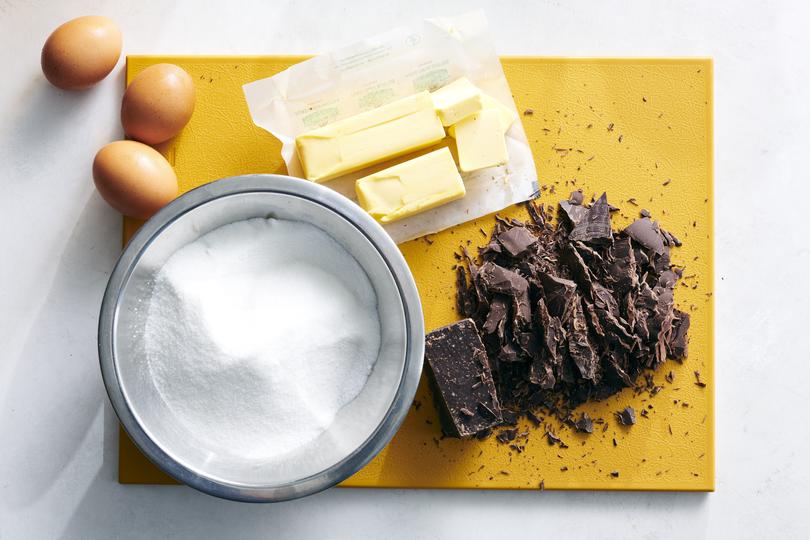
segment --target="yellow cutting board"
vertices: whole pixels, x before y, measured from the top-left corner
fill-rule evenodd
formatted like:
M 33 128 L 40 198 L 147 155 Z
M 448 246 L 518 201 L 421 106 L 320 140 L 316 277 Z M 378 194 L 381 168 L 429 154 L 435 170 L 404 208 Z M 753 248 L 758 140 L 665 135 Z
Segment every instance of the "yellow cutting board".
M 559 489 L 714 490 L 714 445 L 712 149 L 712 62 L 705 59 L 575 59 L 507 57 L 502 62 L 534 154 L 545 203 L 554 204 L 575 188 L 582 188 L 587 196 L 607 191 L 610 203 L 622 209 L 612 220 L 616 228 L 631 222 L 643 207 L 685 243 L 672 251 L 673 263 L 686 266 L 684 283 L 676 291 L 676 305 L 692 314 L 689 358 L 683 365 L 669 361 L 654 376 L 663 389 L 654 398 L 626 391 L 602 402 L 581 407 L 593 417 L 608 421 L 588 437 L 560 427 L 556 430 L 569 447 L 550 446 L 541 432 L 526 425 L 530 435 L 521 454 L 492 438 L 483 441 L 443 439 L 429 392 L 423 381 L 407 419 L 390 444 L 373 461 L 342 486 L 525 489 Z M 272 75 L 305 58 L 301 57 L 128 57 L 127 80 L 152 63 L 177 63 L 191 74 L 197 87 L 197 105 L 190 123 L 178 137 L 159 148 L 176 168 L 182 192 L 218 178 L 248 173 L 285 173 L 278 140 L 252 124 L 241 90 L 243 83 Z M 489 231 L 494 219 L 490 216 L 400 246 L 418 283 L 428 330 L 459 319 L 454 309 L 454 250 L 469 240 L 474 247 L 486 241 L 479 228 Z M 173 482 L 142 456 L 123 431 L 120 440 L 119 480 L 123 483 L 169 483 Z M 619 426 L 612 414 L 628 405 L 649 412 L 632 427 Z M 124 219 L 124 241 L 138 228 L 139 221 Z M 512 207 L 501 213 L 508 216 L 524 216 L 522 208 Z M 707 387 L 696 386 L 695 370 Z M 670 369 L 675 382 L 664 382 Z

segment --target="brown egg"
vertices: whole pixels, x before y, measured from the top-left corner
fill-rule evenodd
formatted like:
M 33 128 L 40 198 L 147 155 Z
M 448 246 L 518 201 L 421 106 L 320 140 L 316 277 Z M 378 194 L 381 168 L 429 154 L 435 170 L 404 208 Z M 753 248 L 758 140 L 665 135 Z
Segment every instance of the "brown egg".
M 123 214 L 136 218 L 147 219 L 178 195 L 178 185 L 175 173 L 168 161 L 156 150 L 142 143 L 127 140 L 109 143 L 99 150 L 93 162 L 93 176 L 96 187 L 103 198 L 112 206 Z
M 147 67 L 134 78 L 126 90 L 122 101 L 121 120 L 125 132 L 129 137 L 148 144 L 158 144 L 175 136 L 188 122 L 193 112 L 195 104 L 195 89 L 193 81 L 189 74 L 176 65 L 163 63 Z
M 121 54 L 122 36 L 116 24 L 106 17 L 98 16 L 84 16 L 69 21 L 58 27 L 48 38 L 43 47 L 41 55 L 41 64 L 44 75 L 53 85 L 66 90 L 78 90 L 88 88 L 106 77 L 116 65 Z

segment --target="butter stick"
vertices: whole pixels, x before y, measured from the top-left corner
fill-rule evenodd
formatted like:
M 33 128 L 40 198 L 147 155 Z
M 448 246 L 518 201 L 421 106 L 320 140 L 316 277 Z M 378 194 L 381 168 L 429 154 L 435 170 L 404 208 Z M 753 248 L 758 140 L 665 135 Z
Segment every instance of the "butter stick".
M 481 93 L 482 107 L 484 109 L 492 109 L 497 110 L 500 121 L 500 126 L 503 133 L 506 133 L 517 118 L 517 114 L 511 109 L 495 98 L 483 92 Z M 448 133 L 451 137 L 455 137 L 455 126 L 448 126 Z
M 366 167 L 434 144 L 446 136 L 428 92 L 421 92 L 382 106 L 333 123 L 300 135 L 296 139 L 297 152 L 306 178 L 316 182 L 323 182 Z
M 483 109 L 477 113 L 455 124 L 455 136 L 459 161 L 459 166 L 462 172 L 470 172 L 484 168 L 502 165 L 508 161 L 508 156 L 504 134 L 501 128 L 501 120 L 497 109 Z
M 451 126 L 464 118 L 481 110 L 483 106 L 481 90 L 463 77 L 438 89 L 431 94 L 436 111 L 444 126 Z
M 464 196 L 466 191 L 449 149 L 445 147 L 357 180 L 355 186 L 360 205 L 382 224 L 389 223 L 425 211 Z

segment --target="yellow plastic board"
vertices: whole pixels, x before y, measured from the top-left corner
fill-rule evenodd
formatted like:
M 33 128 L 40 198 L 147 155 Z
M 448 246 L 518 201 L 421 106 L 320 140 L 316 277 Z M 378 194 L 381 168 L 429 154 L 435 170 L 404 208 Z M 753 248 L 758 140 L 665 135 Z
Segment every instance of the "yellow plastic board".
M 581 407 L 593 417 L 607 419 L 607 429 L 588 436 L 557 428 L 568 449 L 548 445 L 542 432 L 526 425 L 530 435 L 521 454 L 493 439 L 465 441 L 441 438 L 437 415 L 425 383 L 420 387 L 409 416 L 391 443 L 369 465 L 345 482 L 343 486 L 522 489 L 538 489 L 541 481 L 547 489 L 714 490 L 714 440 L 712 151 L 712 62 L 704 59 L 561 59 L 508 57 L 502 61 L 532 148 L 546 204 L 553 204 L 577 187 L 588 196 L 607 190 L 610 202 L 622 209 L 613 216 L 614 228 L 628 224 L 643 207 L 685 243 L 672 251 L 673 263 L 686 266 L 684 284 L 676 290 L 676 305 L 692 314 L 689 360 L 682 364 L 668 362 L 654 376 L 663 389 L 655 397 L 626 391 L 604 401 Z M 152 63 L 172 62 L 189 71 L 197 85 L 197 107 L 189 124 L 180 135 L 160 148 L 176 168 L 182 191 L 219 178 L 248 173 L 285 173 L 278 140 L 252 124 L 240 85 L 273 74 L 303 59 L 296 57 L 128 57 L 127 80 Z M 469 240 L 474 247 L 486 241 L 479 228 L 489 231 L 494 220 L 490 216 L 400 246 L 415 276 L 422 300 L 428 330 L 459 319 L 454 307 L 454 251 Z M 172 483 L 142 456 L 122 431 L 119 476 L 121 483 Z M 612 414 L 628 405 L 649 412 L 632 427 L 619 426 Z M 124 240 L 136 230 L 140 222 L 125 219 Z M 523 208 L 510 207 L 502 215 L 525 217 Z M 670 369 L 674 376 L 673 384 L 663 380 Z M 696 386 L 695 370 L 707 387 Z

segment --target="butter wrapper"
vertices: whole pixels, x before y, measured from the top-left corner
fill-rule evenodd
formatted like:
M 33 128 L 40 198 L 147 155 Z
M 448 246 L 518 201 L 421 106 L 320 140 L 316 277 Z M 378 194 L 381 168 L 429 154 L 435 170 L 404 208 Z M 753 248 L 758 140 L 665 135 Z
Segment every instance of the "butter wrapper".
M 514 111 L 518 117 L 506 134 L 509 162 L 504 166 L 484 169 L 462 175 L 467 192 L 465 197 L 425 212 L 383 226 L 397 244 L 501 210 L 510 205 L 529 199 L 538 190 L 537 175 L 528 141 L 488 30 L 487 22 L 483 12 L 477 11 L 456 17 L 429 19 L 410 27 L 401 27 L 299 63 L 276 75 L 244 85 L 243 89 L 253 122 L 282 141 L 282 155 L 290 175 L 303 178 L 303 172 L 295 151 L 295 138 L 302 133 L 424 90 L 432 91 L 461 77 L 466 77 L 485 92 Z M 383 167 L 376 166 L 328 181 L 323 184 L 356 201 L 354 181 Z

